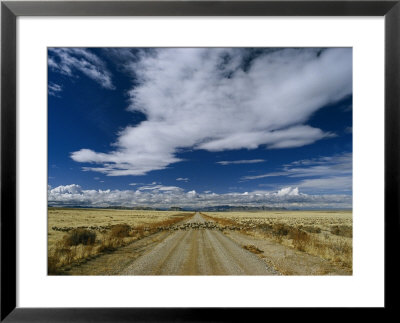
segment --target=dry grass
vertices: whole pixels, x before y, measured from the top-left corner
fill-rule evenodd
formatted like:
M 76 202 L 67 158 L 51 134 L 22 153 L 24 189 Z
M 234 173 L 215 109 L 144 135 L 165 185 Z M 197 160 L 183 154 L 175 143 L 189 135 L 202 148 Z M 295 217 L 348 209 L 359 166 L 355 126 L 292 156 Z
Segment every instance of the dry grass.
M 70 266 L 82 263 L 100 254 L 114 251 L 119 247 L 124 246 L 137 240 L 168 228 L 173 225 L 194 215 L 194 213 L 181 212 L 177 211 L 154 211 L 95 209 L 68 209 L 48 208 L 48 274 L 59 274 Z
M 212 212 L 202 215 L 209 220 L 214 220 L 225 230 L 235 230 L 260 238 L 271 239 L 281 244 L 327 260 L 340 267 L 352 270 L 352 211 L 266 211 L 264 212 Z
M 94 231 L 81 228 L 71 230 L 67 235 L 64 236 L 63 241 L 65 246 L 76 246 L 80 244 L 85 245 L 92 245 L 95 243 L 96 239 L 96 234 Z
M 110 236 L 114 238 L 125 238 L 130 236 L 131 228 L 132 227 L 126 224 L 118 224 L 111 227 L 110 234 Z

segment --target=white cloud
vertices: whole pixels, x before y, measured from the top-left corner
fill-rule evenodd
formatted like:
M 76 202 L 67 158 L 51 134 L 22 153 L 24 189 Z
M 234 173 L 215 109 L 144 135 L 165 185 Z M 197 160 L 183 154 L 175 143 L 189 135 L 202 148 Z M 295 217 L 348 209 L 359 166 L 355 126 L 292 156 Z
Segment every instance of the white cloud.
M 222 165 L 240 164 L 248 164 L 261 163 L 267 161 L 263 159 L 255 159 L 253 160 L 243 160 L 225 161 L 219 161 L 215 163 Z
M 312 159 L 296 161 L 284 166 L 281 171 L 273 172 L 259 175 L 249 176 L 244 176 L 241 180 L 253 180 L 265 178 L 281 177 L 285 177 L 298 180 L 290 184 L 296 186 L 304 190 L 309 191 L 327 192 L 328 191 L 337 191 L 350 192 L 352 189 L 352 153 L 343 153 L 343 154 L 325 157 L 321 157 Z
M 154 191 L 164 192 L 173 191 L 179 191 L 179 193 L 182 189 L 178 187 L 174 186 L 167 186 L 151 184 L 151 185 L 139 187 L 137 190 L 140 191 L 147 191 L 145 190 Z
M 48 186 L 48 189 L 50 189 L 52 193 L 57 194 L 81 194 L 82 192 L 81 186 L 80 185 L 72 184 L 71 185 L 59 186 L 53 189 L 52 190 L 50 186 Z
M 339 100 L 352 93 L 352 50 L 347 48 L 335 48 L 322 51 L 315 49 L 284 49 L 277 51 L 268 51 L 251 58 L 247 49 L 169 48 L 139 51 L 132 62 L 124 65 L 135 77 L 137 84 L 129 93 L 130 99 L 129 110 L 143 112 L 148 119 L 135 126 L 129 126 L 119 132 L 114 151 L 104 153 L 85 148 L 71 154 L 72 159 L 78 162 L 98 164 L 83 170 L 100 172 L 110 176 L 143 175 L 153 170 L 165 169 L 168 165 L 181 161 L 177 156 L 180 149 L 185 148 L 213 151 L 240 149 L 253 149 L 262 146 L 272 149 L 300 147 L 335 135 L 305 124 L 312 114 L 325 105 Z
M 181 178 L 176 178 L 176 181 L 180 181 L 187 182 L 189 181 L 189 178 L 183 178 L 179 177 Z
M 117 206 L 138 206 L 136 205 L 166 208 L 178 205 L 182 207 L 200 208 L 201 207 L 221 205 L 237 205 L 257 206 L 261 205 L 275 207 L 298 208 L 352 208 L 352 197 L 349 195 L 312 195 L 300 193 L 298 188 L 287 187 L 275 192 L 264 191 L 218 194 L 210 192 L 198 193 L 194 190 L 186 192 L 180 187 L 156 185 L 146 187 L 142 187 L 136 190 L 84 190 L 78 185 L 73 184 L 54 188 L 48 187 L 48 204 L 56 206 L 92 206 L 96 207 Z
M 299 190 L 296 186 L 296 188 L 289 187 L 285 187 L 287 188 L 283 188 L 276 193 L 278 197 L 279 196 L 299 196 Z
M 351 176 L 352 172 L 352 153 L 343 153 L 343 154 L 327 157 L 321 157 L 313 159 L 296 161 L 284 166 L 281 171 L 251 176 L 244 176 L 242 180 L 251 180 L 270 177 L 284 176 L 293 177 L 301 177 L 324 176 Z
M 55 97 L 59 97 L 59 95 L 62 90 L 62 86 L 58 84 L 50 82 L 48 85 L 48 94 Z
M 330 191 L 334 190 L 339 191 L 352 191 L 352 176 L 332 176 L 334 177 L 317 178 L 309 179 L 305 179 L 299 182 L 298 184 L 300 188 L 304 189 L 324 191 Z
M 76 76 L 76 72 L 79 71 L 95 81 L 106 89 L 114 89 L 111 78 L 111 74 L 108 70 L 104 61 L 102 60 L 96 55 L 87 49 L 81 48 L 49 48 L 48 66 L 52 70 L 68 76 Z

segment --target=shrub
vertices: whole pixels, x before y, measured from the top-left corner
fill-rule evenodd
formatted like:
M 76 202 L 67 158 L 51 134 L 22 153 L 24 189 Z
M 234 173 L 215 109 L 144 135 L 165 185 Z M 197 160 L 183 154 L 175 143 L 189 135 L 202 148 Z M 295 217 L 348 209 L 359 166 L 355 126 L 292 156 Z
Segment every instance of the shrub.
M 258 224 L 258 228 L 262 231 L 267 232 L 271 232 L 272 230 L 272 225 L 264 223 L 259 225 Z
M 114 225 L 111 229 L 110 237 L 120 238 L 129 237 L 129 234 L 131 230 L 131 228 L 129 225 L 125 224 L 117 224 L 119 225 Z
M 322 230 L 318 227 L 312 226 L 306 226 L 302 229 L 310 233 L 320 233 L 321 231 Z
M 284 224 L 275 224 L 273 227 L 273 231 L 275 235 L 280 236 L 284 236 L 288 235 L 289 231 L 289 228 Z
M 95 243 L 96 237 L 96 233 L 93 231 L 86 229 L 79 228 L 71 230 L 65 237 L 64 235 L 64 245 L 67 246 L 76 246 L 80 244 L 86 245 L 90 245 Z
M 330 230 L 332 234 L 345 237 L 352 238 L 352 227 L 350 226 L 343 225 L 339 226 L 338 225 L 331 227 L 331 230 Z
M 290 237 L 293 241 L 293 246 L 297 249 L 301 251 L 305 251 L 306 246 L 309 244 L 310 240 L 310 236 L 305 232 L 301 230 L 297 229 L 293 229 L 290 233 Z

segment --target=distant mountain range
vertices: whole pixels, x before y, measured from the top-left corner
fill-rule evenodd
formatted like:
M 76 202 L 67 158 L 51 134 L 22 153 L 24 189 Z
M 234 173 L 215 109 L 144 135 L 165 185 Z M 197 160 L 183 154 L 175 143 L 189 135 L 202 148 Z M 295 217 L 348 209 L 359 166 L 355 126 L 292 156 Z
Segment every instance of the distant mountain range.
M 257 211 L 264 210 L 262 211 L 271 210 L 285 210 L 287 209 L 283 207 L 279 207 L 259 206 L 236 206 L 224 205 L 220 205 L 218 206 L 213 206 L 201 208 L 201 211 L 209 211 L 207 212 L 214 211 L 220 211 L 218 212 L 225 211 Z
M 283 207 L 256 206 L 241 206 L 221 205 L 216 206 L 211 206 L 199 208 L 194 208 L 180 207 L 174 206 L 169 208 L 156 208 L 144 206 L 128 207 L 122 206 L 118 206 L 98 207 L 102 209 L 111 209 L 132 210 L 150 210 L 163 211 L 167 210 L 172 211 L 197 211 L 214 212 L 245 211 L 259 211 L 282 210 L 288 210 Z M 59 208 L 97 208 L 97 207 L 87 206 L 75 206 L 69 205 L 71 206 L 62 206 Z M 57 206 L 48 206 L 53 207 L 57 208 Z

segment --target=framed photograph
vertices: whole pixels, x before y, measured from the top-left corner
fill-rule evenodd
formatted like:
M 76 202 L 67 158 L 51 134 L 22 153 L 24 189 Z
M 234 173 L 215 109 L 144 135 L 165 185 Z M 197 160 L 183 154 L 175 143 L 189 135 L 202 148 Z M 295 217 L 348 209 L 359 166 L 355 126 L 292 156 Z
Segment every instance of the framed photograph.
M 3 1 L 1 8 L 1 157 L 1 319 L 7 322 L 32 321 L 210 321 L 235 321 L 243 315 L 261 314 L 269 308 L 359 307 L 392 308 L 387 282 L 397 281 L 389 271 L 396 243 L 389 241 L 398 234 L 399 122 L 399 1 L 315 1 L 311 2 L 237 1 L 141 1 L 43 2 Z

